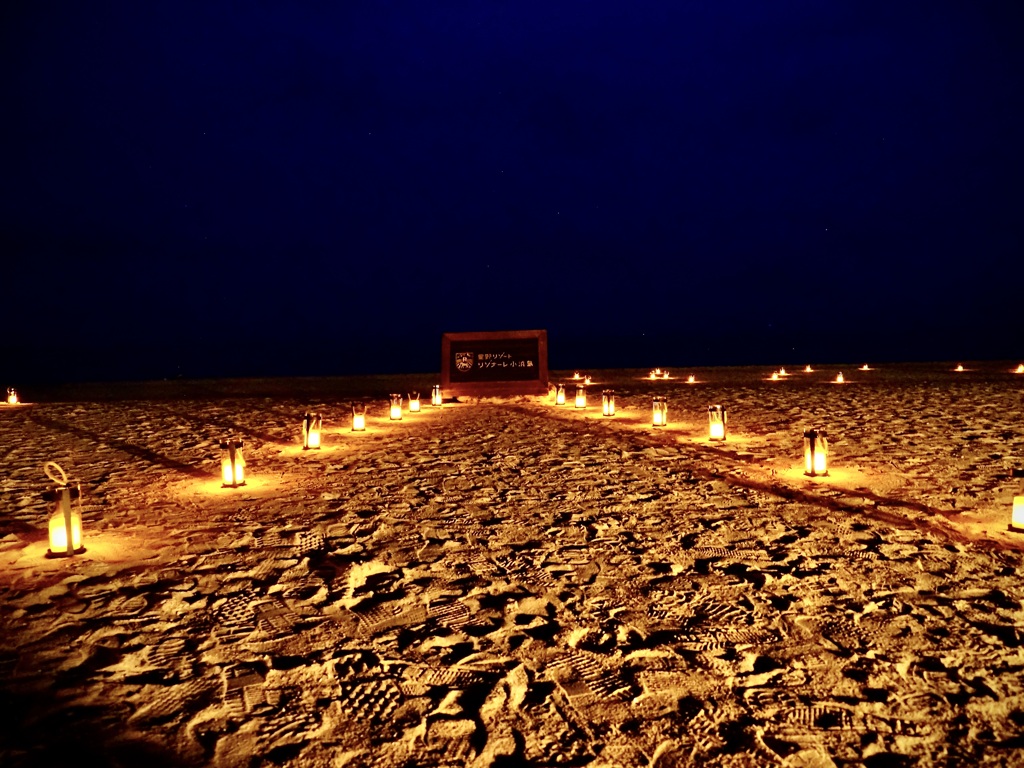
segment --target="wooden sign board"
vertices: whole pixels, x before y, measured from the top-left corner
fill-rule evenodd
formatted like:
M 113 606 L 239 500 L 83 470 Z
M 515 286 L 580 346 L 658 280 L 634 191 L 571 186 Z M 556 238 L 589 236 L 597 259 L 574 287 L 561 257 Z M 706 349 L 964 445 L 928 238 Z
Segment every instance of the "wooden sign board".
M 529 394 L 547 394 L 548 388 L 547 335 L 545 330 L 463 333 L 446 333 L 442 335 L 442 357 L 441 384 L 445 396 L 471 396 L 484 397 Z

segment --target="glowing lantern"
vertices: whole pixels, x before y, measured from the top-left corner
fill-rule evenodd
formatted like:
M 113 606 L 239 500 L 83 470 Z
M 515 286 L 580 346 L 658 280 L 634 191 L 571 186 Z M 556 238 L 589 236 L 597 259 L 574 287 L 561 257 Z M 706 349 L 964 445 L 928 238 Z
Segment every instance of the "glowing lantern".
M 402 420 L 402 407 L 403 399 L 401 394 L 390 394 L 390 420 Z
M 12 387 L 7 389 L 7 396 L 6 400 L 7 404 L 15 405 L 19 402 L 17 393 L 15 389 Z
M 409 402 L 409 411 L 412 413 L 416 413 L 420 412 L 420 399 L 419 392 L 413 392 L 408 394 Z
M 955 372 L 964 372 L 964 368 L 962 364 L 958 364 L 955 369 Z
M 564 405 L 566 401 L 565 398 L 565 384 L 558 384 L 556 390 L 556 397 L 555 401 L 556 405 Z
M 319 449 L 321 445 L 322 419 L 321 414 L 314 414 L 306 413 L 303 418 L 302 427 L 303 449 Z
M 804 432 L 805 475 L 813 477 L 818 476 L 824 476 L 828 474 L 828 445 L 827 434 L 822 430 L 812 429 Z
M 442 405 L 442 390 L 440 385 L 433 385 L 431 395 L 431 405 L 436 407 Z
M 1018 495 L 1013 498 L 1012 513 L 1009 529 L 1018 532 L 1024 532 L 1024 495 Z
M 670 378 L 670 375 L 668 371 L 664 371 L 662 374 L 662 379 L 666 380 Z
M 779 373 L 777 372 L 772 372 L 770 379 L 772 381 L 779 381 Z
M 804 369 L 804 373 L 809 373 L 813 372 L 813 369 L 811 365 L 806 365 Z
M 660 377 L 660 369 L 658 369 L 650 371 L 649 375 L 649 379 L 651 380 L 655 380 L 659 375 Z
M 784 377 L 788 375 L 788 374 L 784 367 L 783 367 L 779 369 L 779 375 Z
M 366 425 L 366 405 L 363 403 L 352 403 L 352 431 L 360 432 L 365 431 Z
M 610 417 L 615 415 L 615 405 L 614 390 L 604 390 L 602 393 L 602 412 L 603 416 Z
M 592 381 L 592 377 L 590 375 L 586 375 L 584 378 L 584 384 L 588 386 L 591 385 Z
M 861 372 L 862 371 L 867 371 L 871 370 L 868 364 L 865 364 L 860 367 Z
M 57 487 L 44 493 L 44 498 L 53 504 L 48 524 L 49 550 L 48 555 L 56 557 L 71 556 L 84 550 L 82 543 L 82 519 L 80 486 L 68 483 L 66 474 L 60 466 L 53 462 L 47 462 L 43 469 Z M 52 473 L 51 468 L 59 474 L 59 479 Z
M 721 405 L 711 405 L 708 407 L 709 429 L 709 439 L 713 441 L 726 441 L 726 431 L 727 415 L 725 407 Z
M 576 388 L 575 403 L 575 408 L 580 409 L 586 408 L 586 392 L 585 385 L 579 383 Z
M 844 376 L 842 372 L 841 372 L 836 375 L 835 383 L 839 384 L 843 384 L 845 381 Z
M 689 375 L 686 381 L 690 384 L 692 384 L 696 383 L 696 379 L 695 375 Z
M 228 487 L 235 488 L 245 485 L 245 479 L 244 475 L 245 461 L 241 450 L 243 442 L 230 440 L 221 443 L 222 455 L 222 487 Z
M 1024 363 L 1021 364 L 1020 363 L 1016 369 L 1015 368 L 1015 373 L 1020 374 L 1024 374 Z
M 667 398 L 661 397 L 655 397 L 653 400 L 653 407 L 652 418 L 653 426 L 663 426 L 667 425 L 668 419 L 668 409 Z
M 575 380 L 579 380 L 581 377 L 579 372 L 577 370 L 575 373 L 574 371 L 573 378 Z

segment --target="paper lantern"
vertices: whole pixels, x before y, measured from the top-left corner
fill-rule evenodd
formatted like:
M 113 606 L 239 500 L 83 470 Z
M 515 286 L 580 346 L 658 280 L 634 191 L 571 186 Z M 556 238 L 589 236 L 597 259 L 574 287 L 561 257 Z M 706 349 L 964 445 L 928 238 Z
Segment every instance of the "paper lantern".
M 610 417 L 615 415 L 615 399 L 613 390 L 604 390 L 602 393 L 602 412 L 603 416 Z
M 408 394 L 409 402 L 409 409 L 410 413 L 416 413 L 420 412 L 421 405 L 419 392 L 412 392 Z
M 6 400 L 7 404 L 14 405 L 19 403 L 17 391 L 12 387 L 7 389 L 7 395 Z
M 652 421 L 654 426 L 665 426 L 668 422 L 668 407 L 667 398 L 661 397 L 654 397 L 653 402 Z
M 1024 533 L 1024 494 L 1013 497 L 1011 520 L 1009 527 L 1010 530 Z
M 363 403 L 352 403 L 352 431 L 360 432 L 365 431 L 366 425 L 366 405 Z
M 711 405 L 708 407 L 709 429 L 709 439 L 713 441 L 726 441 L 726 429 L 727 415 L 725 407 L 721 405 Z
M 390 394 L 390 420 L 402 420 L 402 409 L 403 399 L 401 394 Z
M 433 385 L 431 395 L 431 406 L 437 407 L 442 405 L 442 390 L 440 385 Z
M 564 405 L 566 401 L 565 398 L 565 384 L 558 384 L 556 390 L 556 397 L 555 401 L 556 405 Z
M 222 487 L 228 487 L 235 488 L 245 485 L 245 460 L 242 452 L 243 442 L 230 440 L 220 443 L 222 454 Z
M 321 447 L 322 419 L 320 414 L 305 413 L 303 418 L 302 427 L 303 450 L 318 449 Z
M 72 556 L 83 551 L 82 538 L 82 523 L 81 494 L 79 486 L 68 483 L 66 474 L 60 466 L 53 462 L 48 462 L 43 468 L 48 477 L 56 483 L 57 487 L 44 493 L 44 499 L 52 503 L 48 525 L 49 550 L 48 555 L 54 557 Z
M 823 430 L 813 429 L 805 431 L 804 436 L 805 475 L 813 477 L 818 476 L 824 476 L 828 474 L 828 444 L 827 435 Z
M 576 388 L 575 403 L 575 408 L 580 409 L 586 408 L 587 401 L 586 398 L 586 389 L 584 384 L 578 384 Z

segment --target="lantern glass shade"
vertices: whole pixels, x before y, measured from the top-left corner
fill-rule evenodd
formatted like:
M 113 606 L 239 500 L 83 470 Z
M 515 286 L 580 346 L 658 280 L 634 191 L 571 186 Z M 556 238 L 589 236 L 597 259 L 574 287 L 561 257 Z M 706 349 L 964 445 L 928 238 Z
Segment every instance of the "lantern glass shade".
M 576 386 L 575 408 L 580 409 L 586 408 L 587 401 L 586 400 L 586 392 L 585 385 L 581 384 Z
M 46 498 L 54 500 L 48 525 L 49 554 L 56 557 L 69 556 L 83 551 L 82 540 L 82 520 L 80 490 L 78 486 L 73 486 L 69 484 L 47 493 Z
M 653 426 L 665 426 L 668 422 L 668 406 L 667 399 L 663 397 L 653 397 L 652 418 Z
M 245 461 L 242 451 L 243 443 L 239 441 L 228 441 L 221 443 L 222 453 L 222 481 L 223 487 L 237 487 L 245 485 Z
M 401 394 L 390 394 L 390 420 L 402 420 L 402 407 L 403 399 Z
M 321 446 L 322 428 L 322 416 L 318 414 L 305 413 L 302 425 L 303 449 L 319 449 Z
M 727 432 L 726 428 L 727 420 L 727 415 L 725 407 L 721 405 L 711 405 L 708 407 L 709 427 L 709 439 L 713 441 L 725 441 Z
M 602 415 L 608 417 L 615 416 L 615 405 L 614 390 L 605 390 L 602 394 Z
M 812 429 L 804 432 L 804 443 L 805 475 L 813 477 L 818 476 L 824 476 L 828 474 L 828 456 L 829 450 L 827 436 L 823 430 Z
M 556 405 L 564 405 L 566 401 L 565 388 L 565 384 L 558 384 L 556 391 Z
M 19 403 L 18 396 L 16 390 L 13 388 L 8 388 L 7 391 L 6 403 L 14 405 Z
M 436 407 L 442 405 L 442 390 L 440 385 L 433 385 L 431 395 L 431 405 Z
M 412 392 L 408 394 L 409 404 L 409 411 L 412 413 L 420 412 L 421 403 L 420 402 L 420 396 L 419 392 Z
M 365 431 L 366 425 L 366 406 L 362 403 L 352 403 L 352 431 L 356 431 L 358 432 Z
M 1018 495 L 1013 498 L 1012 512 L 1011 517 L 1010 529 L 1019 532 L 1024 532 L 1024 495 Z

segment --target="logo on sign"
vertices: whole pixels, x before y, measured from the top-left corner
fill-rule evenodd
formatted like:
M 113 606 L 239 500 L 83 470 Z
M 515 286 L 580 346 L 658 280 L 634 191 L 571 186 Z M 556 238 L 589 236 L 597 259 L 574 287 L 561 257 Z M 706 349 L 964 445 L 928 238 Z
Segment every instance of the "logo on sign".
M 474 360 L 474 354 L 471 352 L 456 352 L 455 357 L 455 362 L 457 370 L 465 372 L 472 369 Z

